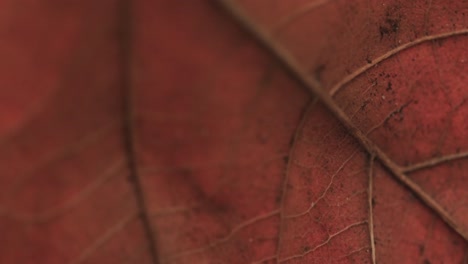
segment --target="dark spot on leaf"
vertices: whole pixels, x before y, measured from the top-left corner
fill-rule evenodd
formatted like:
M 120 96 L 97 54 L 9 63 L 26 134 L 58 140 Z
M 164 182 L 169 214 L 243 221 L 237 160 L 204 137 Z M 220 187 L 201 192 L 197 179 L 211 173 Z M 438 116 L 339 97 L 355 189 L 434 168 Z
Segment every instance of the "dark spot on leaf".
M 397 33 L 399 28 L 399 20 L 397 19 L 388 19 L 384 22 L 386 22 L 386 26 L 380 26 L 380 33 L 382 39 L 385 35 L 387 35 Z
M 388 92 L 392 90 L 392 83 L 389 81 L 387 84 L 386 92 L 387 91 Z
M 289 160 L 289 156 L 285 156 L 284 158 L 283 156 L 283 162 L 284 160 L 285 164 L 287 164 Z
M 398 19 L 392 19 L 388 18 L 387 20 L 386 18 L 386 22 L 390 27 L 391 32 L 396 33 L 398 31 L 399 27 L 400 20 Z
M 427 259 L 426 258 L 423 262 L 423 264 L 431 264 L 431 262 Z
M 402 18 L 398 11 L 398 7 L 390 7 L 386 12 L 384 21 L 379 27 L 380 39 L 382 40 L 385 36 L 397 33 L 400 27 L 401 18 Z
M 360 110 L 365 110 L 365 109 L 370 102 L 370 100 L 365 100 L 362 105 L 361 104 Z
M 422 256 L 424 254 L 425 250 L 425 245 L 419 245 L 419 254 Z

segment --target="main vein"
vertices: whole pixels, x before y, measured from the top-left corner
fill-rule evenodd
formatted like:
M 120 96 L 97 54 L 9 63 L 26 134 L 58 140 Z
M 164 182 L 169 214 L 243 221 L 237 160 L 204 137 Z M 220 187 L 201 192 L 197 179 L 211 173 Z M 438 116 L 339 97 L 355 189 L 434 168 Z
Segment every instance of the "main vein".
M 124 146 L 128 159 L 128 165 L 130 172 L 130 178 L 132 182 L 137 202 L 137 205 L 140 217 L 146 237 L 152 261 L 155 264 L 159 263 L 156 248 L 156 244 L 148 213 L 141 180 L 138 173 L 138 167 L 136 157 L 136 152 L 134 143 L 133 104 L 132 80 L 131 76 L 132 64 L 132 0 L 119 0 L 119 45 L 121 83 L 123 91 L 123 110 L 124 124 L 123 128 Z

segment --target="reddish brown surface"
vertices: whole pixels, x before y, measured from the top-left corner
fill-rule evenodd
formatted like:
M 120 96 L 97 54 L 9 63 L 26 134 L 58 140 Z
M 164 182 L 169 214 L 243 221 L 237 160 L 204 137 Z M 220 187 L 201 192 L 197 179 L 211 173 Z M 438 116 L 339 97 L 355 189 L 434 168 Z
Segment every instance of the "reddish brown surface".
M 249 29 L 217 1 L 134 0 L 130 11 L 123 1 L 0 0 L 0 85 L 0 263 L 298 263 L 468 263 L 468 87 L 468 2 L 460 0 L 402 1 L 239 0 L 234 3 L 249 19 Z M 131 39 L 125 30 L 131 25 Z

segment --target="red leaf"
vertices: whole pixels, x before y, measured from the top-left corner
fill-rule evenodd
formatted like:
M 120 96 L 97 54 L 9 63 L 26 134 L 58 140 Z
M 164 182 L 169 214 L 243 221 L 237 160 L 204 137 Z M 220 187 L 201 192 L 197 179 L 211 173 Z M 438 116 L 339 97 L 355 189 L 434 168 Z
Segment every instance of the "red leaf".
M 291 1 L 138 1 L 22 1 L 2 2 L 2 62 L 0 128 L 0 230 L 1 238 L 0 263 L 465 263 L 468 258 L 468 162 L 468 113 L 467 64 L 468 4 L 464 1 Z

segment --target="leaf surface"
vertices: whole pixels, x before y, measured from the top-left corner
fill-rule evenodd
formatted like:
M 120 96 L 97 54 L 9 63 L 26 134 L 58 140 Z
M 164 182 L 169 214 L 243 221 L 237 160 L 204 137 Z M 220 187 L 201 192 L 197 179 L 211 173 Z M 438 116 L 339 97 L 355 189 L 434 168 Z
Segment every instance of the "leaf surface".
M 0 94 L 5 99 L 0 116 L 0 232 L 5 239 L 0 252 L 0 263 L 465 263 L 468 258 L 468 185 L 468 105 L 467 101 L 468 41 L 467 1 L 313 1 L 309 0 L 281 1 L 168 1 L 105 1 L 60 1 L 1 2 L 3 12 L 1 49 L 9 59 L 0 63 L 3 87 Z

